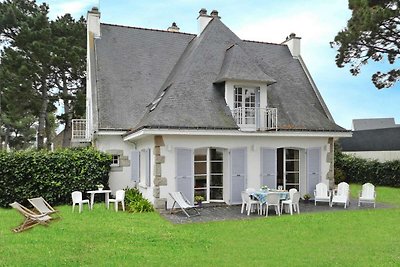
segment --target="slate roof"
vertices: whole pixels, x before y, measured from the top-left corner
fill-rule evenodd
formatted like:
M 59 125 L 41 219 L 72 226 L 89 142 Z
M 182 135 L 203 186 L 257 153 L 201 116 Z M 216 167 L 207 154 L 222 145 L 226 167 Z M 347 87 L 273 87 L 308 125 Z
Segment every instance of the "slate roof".
M 395 123 L 395 119 L 393 118 L 370 118 L 366 119 L 353 119 L 353 123 L 352 121 L 354 131 L 363 130 L 377 129 L 386 128 L 400 127 L 400 125 L 396 125 Z
M 340 138 L 338 143 L 342 146 L 342 151 L 380 151 L 400 151 L 400 127 L 395 127 L 393 128 L 388 128 L 356 131 L 353 131 L 353 134 L 351 138 Z
M 269 106 L 278 108 L 278 126 L 280 130 L 333 131 L 346 131 L 328 118 L 298 59 L 294 59 L 286 45 L 244 41 L 239 38 L 218 19 L 214 18 L 199 36 L 188 34 L 105 24 L 101 25 L 101 39 L 96 40 L 99 129 L 130 129 L 134 131 L 144 128 L 183 128 L 206 129 L 238 129 L 224 98 L 224 84 L 219 82 L 223 79 L 236 78 L 275 83 L 267 87 Z

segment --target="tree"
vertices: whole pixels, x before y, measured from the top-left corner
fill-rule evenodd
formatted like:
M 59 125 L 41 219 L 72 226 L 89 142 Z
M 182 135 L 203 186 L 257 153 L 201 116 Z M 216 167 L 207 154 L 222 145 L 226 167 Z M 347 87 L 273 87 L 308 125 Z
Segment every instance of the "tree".
M 17 114 L 23 114 L 27 112 L 37 118 L 37 145 L 39 149 L 49 147 L 56 127 L 56 122 L 53 115 L 56 111 L 55 103 L 62 102 L 64 113 L 59 116 L 67 131 L 67 137 L 71 135 L 71 121 L 73 117 L 83 116 L 82 106 L 85 102 L 85 82 L 86 30 L 85 21 L 83 17 L 76 21 L 68 14 L 51 21 L 47 18 L 49 7 L 44 3 L 38 6 L 35 1 L 27 0 L 7 0 L 0 3 L 0 55 L 0 78 L 5 80 L 0 90 L 7 91 L 9 95 L 17 97 L 15 101 L 8 100 L 8 105 L 15 105 L 19 107 L 8 107 L 8 117 L 1 121 L 10 123 L 6 125 L 1 123 L 6 130 L 6 138 L 12 133 L 7 128 L 13 129 L 11 118 L 21 125 Z M 23 86 L 25 93 L 31 93 L 23 97 L 18 95 Z M 62 146 L 69 146 L 69 139 L 65 138 Z M 47 144 L 43 141 L 47 139 Z
M 354 75 L 358 75 L 362 66 L 367 64 L 370 61 L 386 61 L 393 65 L 400 56 L 400 0 L 349 0 L 349 9 L 352 10 L 352 16 L 349 20 L 346 28 L 338 33 L 331 45 L 337 48 L 336 63 L 338 67 L 343 67 L 350 64 L 350 72 Z M 379 71 L 372 75 L 372 80 L 375 86 L 379 89 L 391 87 L 400 79 L 400 68 L 394 68 L 386 73 Z
M 75 21 L 70 14 L 66 14 L 58 18 L 50 24 L 54 41 L 52 61 L 52 83 L 58 90 L 58 97 L 62 102 L 64 109 L 64 113 L 58 117 L 65 126 L 63 136 L 62 147 L 70 147 L 70 138 L 72 135 L 72 118 L 79 118 L 84 115 L 84 110 L 80 109 L 81 103 L 85 104 L 85 100 L 80 96 L 85 95 L 86 81 L 85 69 L 86 67 L 86 27 L 85 20 L 82 16 L 79 20 Z

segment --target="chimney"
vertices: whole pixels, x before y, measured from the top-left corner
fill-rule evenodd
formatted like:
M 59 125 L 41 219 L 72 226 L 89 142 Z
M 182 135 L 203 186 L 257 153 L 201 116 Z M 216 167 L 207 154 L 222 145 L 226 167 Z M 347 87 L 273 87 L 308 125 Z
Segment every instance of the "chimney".
M 210 15 L 207 15 L 207 10 L 204 8 L 203 8 L 199 11 L 199 15 L 197 19 L 198 23 L 198 34 L 199 36 L 211 20 L 214 17 Z M 218 16 L 218 11 L 217 14 Z
M 167 31 L 172 32 L 179 32 L 180 28 L 177 26 L 176 22 L 173 22 L 171 26 L 169 27 L 168 27 Z
M 97 7 L 93 7 L 87 14 L 87 26 L 88 38 L 91 34 L 92 33 L 94 38 L 96 38 L 100 37 L 100 13 Z
M 282 44 L 286 44 L 288 47 L 291 53 L 294 58 L 298 58 L 300 55 L 300 43 L 301 37 L 297 37 L 295 33 L 291 33 L 286 39 Z

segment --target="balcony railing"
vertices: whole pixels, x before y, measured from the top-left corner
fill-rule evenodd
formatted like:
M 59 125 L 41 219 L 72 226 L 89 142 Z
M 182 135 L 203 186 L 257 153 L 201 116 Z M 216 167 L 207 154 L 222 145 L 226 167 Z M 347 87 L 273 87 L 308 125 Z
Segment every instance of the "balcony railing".
M 277 130 L 277 108 L 264 108 L 244 107 L 240 107 L 232 110 L 232 114 L 237 124 L 242 130 L 246 131 L 267 130 Z
M 86 142 L 90 141 L 88 126 L 85 119 L 73 119 L 72 122 L 72 141 L 81 142 Z

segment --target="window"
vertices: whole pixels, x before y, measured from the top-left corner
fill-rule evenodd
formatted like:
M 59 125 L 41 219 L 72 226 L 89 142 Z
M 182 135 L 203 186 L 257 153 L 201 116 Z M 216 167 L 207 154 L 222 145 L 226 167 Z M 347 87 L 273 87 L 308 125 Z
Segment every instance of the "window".
M 234 108 L 238 113 L 238 124 L 255 124 L 256 110 L 256 92 L 259 88 L 251 87 L 244 87 L 234 86 Z
M 120 155 L 112 155 L 112 161 L 111 166 L 116 167 L 116 166 L 120 166 Z

